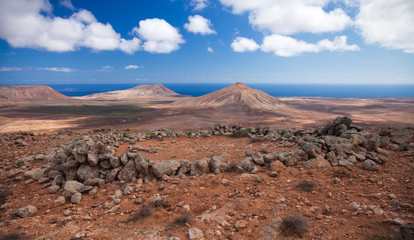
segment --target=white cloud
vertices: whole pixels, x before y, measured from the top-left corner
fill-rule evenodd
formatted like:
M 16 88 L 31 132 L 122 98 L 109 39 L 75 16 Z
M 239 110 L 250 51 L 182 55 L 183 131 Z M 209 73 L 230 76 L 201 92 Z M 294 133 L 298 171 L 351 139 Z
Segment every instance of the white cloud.
M 188 31 L 196 34 L 207 35 L 212 34 L 216 34 L 216 32 L 212 29 L 211 28 L 211 21 L 199 15 L 195 15 L 193 16 L 189 16 L 188 18 L 189 22 L 185 24 L 184 23 L 184 28 L 188 30 Z
M 0 72 L 4 72 L 17 71 L 22 71 L 25 69 L 18 67 L 0 67 Z
M 308 43 L 304 41 L 295 39 L 287 36 L 277 35 L 279 34 L 273 34 L 265 37 L 261 46 L 261 50 L 265 52 L 273 52 L 276 56 L 289 57 L 300 55 L 301 53 L 312 52 L 317 53 L 324 50 L 333 51 L 356 51 L 360 49 L 357 45 L 347 45 L 347 36 L 340 36 L 336 37 L 333 41 L 326 39 L 321 40 L 315 44 L 311 43 Z
M 254 40 L 242 37 L 236 37 L 238 38 L 234 39 L 231 45 L 233 51 L 237 52 L 256 51 L 259 47 L 259 46 Z
M 354 44 L 352 45 L 348 45 L 347 42 L 347 36 L 336 36 L 333 41 L 331 41 L 327 39 L 320 40 L 317 44 L 320 48 L 321 50 L 338 51 L 356 51 L 360 50 L 359 46 Z
M 208 1 L 209 0 L 191 0 L 190 5 L 193 6 L 193 10 L 198 11 L 200 11 L 207 7 Z
M 169 53 L 179 49 L 179 45 L 185 42 L 178 30 L 162 19 L 155 18 L 153 19 L 149 19 L 143 20 L 139 22 L 139 27 L 135 27 L 132 31 L 134 34 L 139 35 L 144 42 L 142 46 L 144 50 L 153 53 Z
M 74 9 L 75 11 L 75 8 L 72 3 L 71 0 L 60 0 L 60 5 L 69 9 L 73 11 Z
M 0 0 L 0 38 L 4 39 L 13 47 L 20 47 L 40 49 L 56 52 L 63 52 L 74 51 L 82 47 L 87 47 L 94 51 L 111 50 L 121 50 L 127 53 L 132 53 L 136 51 L 140 48 L 140 42 L 138 39 L 126 40 L 121 38 L 119 33 L 116 32 L 109 23 L 104 24 L 99 22 L 92 13 L 86 10 L 80 10 L 68 18 L 55 17 L 52 13 L 52 7 L 48 0 L 16 0 L 10 1 L 4 0 Z M 60 3 L 68 5 L 71 1 L 63 1 Z
M 37 68 L 37 70 L 41 70 L 55 72 L 74 72 L 74 69 L 70 68 L 62 67 L 63 68 L 55 67 L 48 67 L 46 68 Z
M 140 67 L 136 65 L 128 65 L 124 67 L 126 70 L 137 69 Z
M 140 50 L 141 46 L 141 40 L 135 37 L 134 38 L 130 40 L 126 40 L 122 38 L 120 43 L 119 47 L 121 50 L 122 51 L 129 54 L 132 54 L 137 51 Z
M 361 32 L 360 32 L 366 43 L 371 44 L 378 44 L 384 47 L 394 49 L 400 49 L 407 53 L 414 53 L 414 0 L 363 0 L 360 4 L 360 11 L 356 17 L 355 23 L 359 28 Z
M 277 1 L 271 0 L 219 0 L 223 5 L 232 8 L 233 13 L 240 14 L 248 11 L 250 24 L 261 30 L 267 30 L 273 33 L 287 35 L 304 32 L 314 33 L 333 32 L 341 31 L 352 24 L 352 20 L 342 9 L 336 8 L 334 10 L 327 12 L 323 9 L 333 0 L 281 0 Z
M 213 53 L 214 52 L 213 48 L 209 47 L 208 46 L 207 50 L 209 53 Z

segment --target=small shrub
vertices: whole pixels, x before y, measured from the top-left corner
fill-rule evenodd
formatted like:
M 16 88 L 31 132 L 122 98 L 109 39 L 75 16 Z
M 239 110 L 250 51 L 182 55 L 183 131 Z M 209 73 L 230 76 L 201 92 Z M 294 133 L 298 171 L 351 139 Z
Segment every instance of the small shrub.
M 246 128 L 246 131 L 250 132 L 252 129 L 253 128 Z
M 336 170 L 335 172 L 334 170 L 333 177 L 339 178 L 341 179 L 346 177 L 350 177 L 350 174 L 346 172 L 343 170 Z
M 128 221 L 129 222 L 135 222 L 144 220 L 151 216 L 153 213 L 153 208 L 151 206 L 147 205 L 142 205 L 139 211 L 140 212 L 135 213 Z
M 308 180 L 304 180 L 297 185 L 295 186 L 298 188 L 302 191 L 305 192 L 312 192 L 317 185 L 316 183 L 307 181 Z
M 21 180 L 22 179 L 17 178 L 13 179 L 13 182 L 18 183 L 16 182 L 21 182 Z
M 185 212 L 183 215 L 176 217 L 172 223 L 172 225 L 177 226 L 185 226 L 187 224 L 192 224 L 193 222 L 193 220 L 190 213 L 189 212 Z
M 125 132 L 122 133 L 123 137 L 127 137 L 127 133 Z
M 280 224 L 280 229 L 283 235 L 288 236 L 297 236 L 301 238 L 307 231 L 307 222 L 306 220 L 303 216 L 299 215 L 294 215 L 292 216 L 288 216 L 282 219 L 281 226 Z
M 189 138 L 191 136 L 193 132 L 191 131 L 186 131 L 185 133 Z
M 3 235 L 0 235 L 0 240 L 20 240 L 27 239 L 27 236 L 18 232 L 14 232 L 12 233 L 7 234 Z
M 12 195 L 13 195 L 13 192 L 7 187 L 0 187 L 0 205 L 2 205 L 6 202 L 7 196 Z

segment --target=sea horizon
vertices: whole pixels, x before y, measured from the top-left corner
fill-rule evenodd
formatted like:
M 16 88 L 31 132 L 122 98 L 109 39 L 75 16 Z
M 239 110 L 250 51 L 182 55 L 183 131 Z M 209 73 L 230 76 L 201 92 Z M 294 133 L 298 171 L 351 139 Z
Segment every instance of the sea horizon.
M 289 83 L 245 83 L 251 88 L 260 90 L 274 97 L 315 97 L 338 98 L 380 98 L 403 97 L 414 97 L 414 84 L 327 84 L 317 83 L 311 84 Z M 156 83 L 104 83 L 100 84 L 96 83 L 78 83 L 72 84 L 58 83 L 56 84 L 13 84 L 16 85 L 46 85 L 67 96 L 74 97 L 79 97 L 97 93 L 129 89 L 139 85 L 147 85 Z M 204 95 L 218 90 L 233 84 L 234 83 L 161 83 L 166 87 L 182 95 L 188 95 L 196 97 Z M 0 84 L 1 85 L 11 85 L 9 84 Z

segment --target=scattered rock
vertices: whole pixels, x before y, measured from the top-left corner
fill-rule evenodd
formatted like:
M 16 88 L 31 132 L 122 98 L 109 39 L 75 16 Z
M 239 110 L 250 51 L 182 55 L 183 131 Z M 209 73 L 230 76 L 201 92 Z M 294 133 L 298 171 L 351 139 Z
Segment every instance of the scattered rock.
M 89 179 L 91 179 L 98 178 L 100 175 L 99 168 L 97 167 L 93 167 L 87 164 L 83 164 L 78 168 L 77 173 L 77 175 L 78 179 L 82 182 L 84 182 Z
M 117 211 L 120 207 L 120 205 L 116 205 L 114 206 L 108 210 L 108 213 L 113 213 Z
M 272 162 L 270 165 L 271 172 L 272 171 L 281 171 L 285 169 L 286 169 L 286 167 L 283 163 L 279 161 L 274 161 L 276 162 Z
M 133 191 L 134 188 L 129 184 L 127 184 L 124 189 L 123 191 L 124 195 L 130 195 Z
M 202 232 L 200 229 L 196 228 L 190 228 L 188 232 L 188 236 L 190 240 L 200 240 L 204 238 L 203 230 Z
M 169 160 L 171 161 L 161 162 L 157 162 L 152 165 L 152 169 L 154 174 L 157 178 L 162 178 L 163 175 L 171 176 L 172 175 L 176 173 L 176 172 L 179 168 L 181 166 L 179 162 L 175 160 Z
M 71 197 L 71 203 L 73 204 L 77 204 L 81 201 L 82 197 L 82 194 L 79 192 L 74 193 Z
M 401 145 L 408 142 L 410 140 L 411 136 L 407 134 L 403 134 L 405 133 L 401 134 L 400 134 L 396 136 L 392 139 L 393 142 L 399 145 Z
M 258 172 L 258 169 L 254 162 L 251 158 L 247 158 L 243 160 L 240 167 L 245 171 L 250 173 L 254 173 Z
M 119 180 L 127 182 L 131 181 L 132 179 L 133 178 L 137 176 L 137 171 L 135 167 L 134 161 L 132 160 L 130 160 L 120 171 L 117 176 Z
M 27 170 L 24 174 L 25 178 L 31 178 L 37 181 L 41 179 L 45 176 L 45 173 L 46 169 L 36 168 L 35 169 L 28 171 Z
M 375 216 L 382 216 L 384 214 L 384 210 L 382 208 L 378 207 L 377 207 L 373 209 L 373 212 Z
M 262 166 L 265 165 L 265 160 L 264 162 L 263 155 L 259 152 L 255 152 L 252 156 L 251 154 L 251 159 L 253 160 L 255 164 Z
M 28 206 L 20 208 L 14 211 L 14 214 L 17 216 L 22 218 L 31 217 L 35 216 L 38 210 L 35 206 L 29 205 Z
M 67 198 L 71 198 L 75 193 L 79 193 L 79 189 L 80 191 L 84 186 L 85 185 L 81 183 L 76 181 L 67 181 L 64 186 L 64 191 L 63 196 Z
M 374 161 L 370 160 L 365 160 L 363 163 L 363 167 L 365 170 L 374 171 L 379 171 L 380 169 L 379 167 Z
M 224 171 L 222 161 L 223 163 L 223 160 L 221 156 L 214 156 L 210 158 L 209 165 L 210 171 L 213 173 L 217 173 L 219 171 Z
M 209 169 L 208 159 L 206 158 L 204 158 L 192 163 L 190 169 L 190 174 L 193 175 L 198 175 L 210 173 L 210 167 Z
M 65 204 L 66 202 L 66 198 L 62 196 L 59 196 L 54 202 L 55 206 L 60 206 Z
M 356 202 L 352 202 L 349 206 L 349 209 L 353 211 L 356 211 L 360 208 L 361 204 Z
M 407 222 L 399 218 L 394 218 L 391 222 L 392 224 L 399 225 L 405 225 L 406 223 Z
M 248 226 L 248 222 L 245 220 L 238 220 L 235 224 L 235 226 L 236 230 L 240 231 L 242 229 L 246 228 Z

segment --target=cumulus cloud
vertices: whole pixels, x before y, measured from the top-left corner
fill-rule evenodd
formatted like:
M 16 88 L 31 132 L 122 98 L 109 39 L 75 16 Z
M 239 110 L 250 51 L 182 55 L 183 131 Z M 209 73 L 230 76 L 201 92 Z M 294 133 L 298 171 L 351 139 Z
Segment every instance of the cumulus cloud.
M 20 47 L 42 49 L 55 52 L 63 52 L 74 51 L 83 47 L 89 48 L 93 51 L 112 50 L 120 50 L 130 54 L 140 49 L 140 40 L 136 38 L 130 40 L 126 40 L 120 37 L 120 34 L 116 32 L 109 23 L 104 24 L 98 21 L 92 13 L 86 10 L 80 10 L 72 15 L 68 18 L 55 17 L 52 13 L 52 7 L 48 0 L 15 0 L 11 1 L 5 0 L 0 0 L 0 38 L 4 39 L 13 47 Z M 61 1 L 61 5 L 69 6 L 70 1 Z
M 71 68 L 64 67 L 58 68 L 60 67 L 47 67 L 45 68 L 37 68 L 37 70 L 49 71 L 54 72 L 74 72 L 75 70 Z
M 129 40 L 121 39 L 119 46 L 120 50 L 128 54 L 132 54 L 141 49 L 141 40 L 135 37 L 133 39 Z
M 144 41 L 142 46 L 144 50 L 153 53 L 169 53 L 179 49 L 179 45 L 185 42 L 178 30 L 162 19 L 155 18 L 153 19 L 149 19 L 143 20 L 139 22 L 139 27 L 136 27 L 131 31 L 135 34 L 141 37 L 142 40 Z
M 400 49 L 407 53 L 414 53 L 414 1 L 410 0 L 365 0 L 360 2 L 360 11 L 356 17 L 356 24 L 360 30 L 360 33 L 367 44 L 378 44 L 384 47 L 394 49 Z
M 71 0 L 60 0 L 60 5 L 69 9 L 73 11 L 74 9 L 75 11 L 75 8 L 72 3 Z
M 333 41 L 326 39 L 321 40 L 315 44 L 311 43 L 308 43 L 304 41 L 295 39 L 287 36 L 277 35 L 279 34 L 273 34 L 265 37 L 261 46 L 261 50 L 265 52 L 273 52 L 276 56 L 289 57 L 300 55 L 302 53 L 313 52 L 315 53 L 326 50 L 331 51 L 358 51 L 360 48 L 356 45 L 347 45 L 347 36 L 339 36 L 335 37 Z
M 241 14 L 248 11 L 249 21 L 251 25 L 261 30 L 267 30 L 276 34 L 289 35 L 304 32 L 314 33 L 333 32 L 341 31 L 352 24 L 352 19 L 341 9 L 337 8 L 328 12 L 324 9 L 331 0 L 281 0 L 277 1 L 269 0 L 258 0 L 254 1 L 246 0 L 219 0 L 223 5 L 232 8 L 232 12 L 236 14 Z
M 15 67 L 0 67 L 0 72 L 4 72 L 17 71 L 23 71 L 24 69 L 25 68 Z
M 259 47 L 259 46 L 254 40 L 242 37 L 236 37 L 238 38 L 234 39 L 231 45 L 233 51 L 238 52 L 254 51 L 258 49 Z
M 207 7 L 208 1 L 209 0 L 191 0 L 190 3 L 190 4 L 193 8 L 193 10 L 198 11 L 202 10 Z
M 195 15 L 193 16 L 189 16 L 188 18 L 189 22 L 185 24 L 184 23 L 184 28 L 188 30 L 188 31 L 196 34 L 207 35 L 212 34 L 216 34 L 216 32 L 212 29 L 211 28 L 211 21 L 199 15 Z
M 136 65 L 128 65 L 124 67 L 126 70 L 137 69 L 140 67 Z
M 213 48 L 209 47 L 207 49 L 208 52 L 213 53 L 214 52 Z

